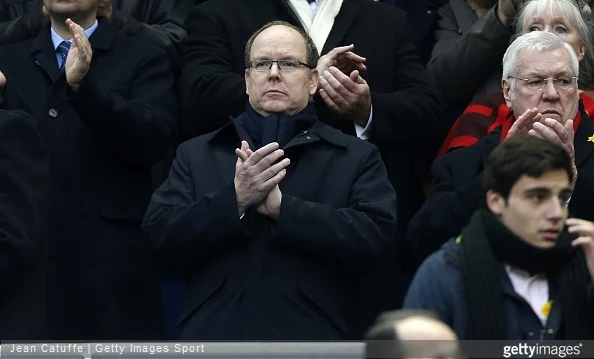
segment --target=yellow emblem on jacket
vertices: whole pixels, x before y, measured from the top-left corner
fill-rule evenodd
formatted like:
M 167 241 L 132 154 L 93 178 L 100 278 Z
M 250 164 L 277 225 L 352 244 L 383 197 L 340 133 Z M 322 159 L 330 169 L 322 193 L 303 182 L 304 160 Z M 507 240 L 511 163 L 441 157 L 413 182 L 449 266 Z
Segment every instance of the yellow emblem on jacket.
M 551 300 L 548 301 L 548 302 L 543 305 L 541 309 L 541 313 L 546 317 L 548 318 L 550 313 L 553 301 Z
M 594 135 L 593 135 L 589 137 L 588 138 L 589 143 L 590 142 L 594 142 Z

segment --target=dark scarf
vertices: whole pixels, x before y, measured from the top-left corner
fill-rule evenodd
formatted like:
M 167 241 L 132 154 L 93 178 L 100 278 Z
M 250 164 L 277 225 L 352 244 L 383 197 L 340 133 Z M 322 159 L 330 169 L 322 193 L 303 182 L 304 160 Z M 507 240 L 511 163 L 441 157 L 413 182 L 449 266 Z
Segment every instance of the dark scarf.
M 294 115 L 280 114 L 273 114 L 265 117 L 255 111 L 248 102 L 246 108 L 243 124 L 251 139 L 256 148 L 254 151 L 272 142 L 278 142 L 281 148 L 285 146 L 296 134 L 309 128 L 316 122 L 317 116 L 313 104 L 310 102 L 306 108 L 300 112 Z
M 507 319 L 505 313 L 502 277 L 504 273 L 504 263 L 532 272 L 546 273 L 550 281 L 558 291 L 558 297 L 563 306 L 564 339 L 594 339 L 593 312 L 587 297 L 587 288 L 591 281 L 583 253 L 571 247 L 570 243 L 575 237 L 566 231 L 562 233 L 555 247 L 546 249 L 533 246 L 518 237 L 502 224 L 498 218 L 487 209 L 481 209 L 474 214 L 469 225 L 463 230 L 461 242 L 464 261 L 463 274 L 466 300 L 469 318 L 467 339 L 484 340 L 496 340 L 519 339 L 507 337 Z

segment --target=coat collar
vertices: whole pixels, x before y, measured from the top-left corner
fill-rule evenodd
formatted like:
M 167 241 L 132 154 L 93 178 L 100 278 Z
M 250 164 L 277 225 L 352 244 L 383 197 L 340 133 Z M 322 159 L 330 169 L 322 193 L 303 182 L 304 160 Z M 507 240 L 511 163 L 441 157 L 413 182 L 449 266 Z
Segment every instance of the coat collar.
M 56 55 L 51 36 L 50 25 L 46 25 L 32 41 L 30 48 L 30 53 L 35 59 L 39 66 L 43 68 L 54 81 L 62 75 L 58 67 Z M 106 18 L 100 17 L 98 20 L 99 24 L 98 27 L 92 35 L 89 40 L 91 44 L 93 51 L 105 51 L 111 48 L 115 39 L 115 33 L 112 27 Z
M 295 135 L 283 149 L 287 149 L 298 146 L 321 141 L 333 146 L 344 148 L 347 147 L 346 135 L 340 131 L 329 126 L 317 120 L 310 128 Z M 208 135 L 207 142 L 213 144 L 226 144 L 236 146 L 242 140 L 247 140 L 251 148 L 255 148 L 244 127 L 238 124 L 243 120 L 244 112 L 235 119 L 231 118 L 231 121 L 218 130 Z

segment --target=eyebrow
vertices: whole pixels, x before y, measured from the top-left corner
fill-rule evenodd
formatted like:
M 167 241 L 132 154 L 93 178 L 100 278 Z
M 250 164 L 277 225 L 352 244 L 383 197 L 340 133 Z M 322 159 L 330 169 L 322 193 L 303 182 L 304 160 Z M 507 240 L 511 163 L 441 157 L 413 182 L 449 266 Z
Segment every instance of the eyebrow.
M 533 188 L 528 188 L 523 191 L 524 194 L 548 194 L 552 192 L 551 188 L 545 187 L 531 187 Z M 560 190 L 559 194 L 565 195 L 567 194 L 571 194 L 572 192 L 570 188 L 566 187 Z
M 530 71 L 525 75 L 520 78 L 536 77 L 540 77 L 544 78 L 549 77 L 551 76 L 546 76 L 536 72 L 532 71 Z M 572 73 L 565 71 L 563 71 L 552 75 L 552 77 L 565 76 L 571 77 L 574 76 Z

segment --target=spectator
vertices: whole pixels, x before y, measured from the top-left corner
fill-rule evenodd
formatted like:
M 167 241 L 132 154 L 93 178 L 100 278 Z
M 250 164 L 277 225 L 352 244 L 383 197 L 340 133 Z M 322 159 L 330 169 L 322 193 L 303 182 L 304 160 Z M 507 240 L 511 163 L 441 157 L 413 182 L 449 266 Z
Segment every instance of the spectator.
M 4 47 L 0 54 L 0 68 L 6 77 L 2 107 L 6 109 L 22 109 L 33 115 L 46 142 L 51 160 L 51 185 L 48 269 L 48 305 L 51 335 L 56 340 L 144 340 L 162 338 L 160 314 L 159 273 L 149 244 L 139 227 L 152 191 L 150 166 L 166 154 L 175 135 L 175 104 L 173 78 L 165 52 L 147 41 L 121 36 L 105 18 L 97 19 L 98 0 L 66 2 L 55 0 L 44 0 L 52 23 L 43 28 L 34 39 Z
M 567 200 L 579 197 L 577 192 L 572 196 L 572 179 L 575 174 L 573 159 L 564 146 L 535 136 L 517 135 L 506 140 L 490 154 L 484 173 L 486 207 L 478 209 L 459 237 L 452 240 L 426 260 L 418 271 L 405 300 L 405 307 L 432 310 L 453 329 L 461 340 L 580 340 L 594 337 L 593 311 L 594 245 L 594 223 L 576 218 L 568 218 Z M 541 36 L 531 36 L 516 41 L 518 47 L 527 46 L 534 48 L 545 45 L 541 41 L 533 46 L 524 41 L 539 41 Z M 544 52 L 531 54 L 550 58 L 551 49 Z M 540 32 L 543 37 L 551 37 L 560 42 L 556 36 Z M 522 91 L 518 82 L 515 90 Z M 526 70 L 521 68 L 518 75 Z
M 400 310 L 398 311 L 384 313 L 378 317 L 375 323 L 366 334 L 366 358 L 370 359 L 375 358 L 459 358 L 460 355 L 456 336 L 452 329 L 439 320 L 432 312 L 417 310 Z
M 555 33 L 573 46 L 580 60 L 580 72 L 578 85 L 581 90 L 588 90 L 592 88 L 594 81 L 593 75 L 594 55 L 592 51 L 591 22 L 591 9 L 586 5 L 580 10 L 576 5 L 574 0 L 533 0 L 526 3 L 519 13 L 516 22 L 518 36 L 535 30 L 541 30 Z M 468 146 L 477 142 L 479 138 L 496 128 L 499 122 L 503 121 L 507 115 L 507 108 L 501 92 L 497 91 L 476 98 L 460 116 L 450 131 L 439 152 L 438 157 L 455 148 Z M 580 97 L 583 101 L 586 111 L 590 114 L 594 113 L 594 94 L 589 91 L 580 92 Z M 495 90 L 501 90 L 500 80 L 496 87 L 490 86 Z
M 166 50 L 175 69 L 180 67 L 181 44 L 187 35 L 184 24 L 185 19 L 192 5 L 192 0 L 99 0 L 98 16 L 106 17 L 117 29 L 126 35 L 145 39 L 154 43 Z M 45 22 L 49 22 L 47 11 L 42 11 L 42 0 L 26 0 L 20 1 L 0 0 L 0 45 L 4 45 L 27 40 L 36 36 Z
M 46 308 L 46 284 L 47 224 L 50 180 L 49 175 L 49 156 L 44 142 L 39 132 L 27 114 L 23 113 L 0 110 L 0 231 L 1 235 L 0 259 L 2 276 L 1 281 L 0 300 L 2 304 L 0 315 L 0 338 L 4 341 L 41 341 L 48 340 Z M 0 71 L 0 87 L 4 81 L 4 76 Z
M 450 238 L 460 233 L 481 204 L 482 182 L 484 162 L 495 146 L 518 133 L 528 132 L 545 137 L 555 142 L 563 143 L 571 154 L 575 154 L 575 165 L 579 174 L 569 208 L 574 216 L 588 220 L 594 220 L 594 214 L 591 210 L 590 200 L 594 194 L 594 158 L 591 154 L 594 148 L 588 140 L 594 133 L 594 125 L 579 100 L 576 76 L 579 72 L 576 53 L 569 44 L 547 32 L 533 32 L 524 35 L 508 49 L 503 60 L 503 92 L 509 111 L 509 116 L 497 129 L 479 140 L 475 145 L 451 152 L 436 161 L 433 168 L 432 194 L 410 224 L 408 241 L 420 258 L 424 258 L 436 250 Z M 549 78 L 555 78 L 554 85 Z M 546 58 L 553 62 L 545 63 Z M 523 79 L 529 78 L 532 82 Z
M 180 320 L 183 340 L 342 340 L 349 334 L 347 324 L 355 303 L 353 279 L 376 263 L 393 239 L 396 228 L 396 197 L 377 149 L 370 144 L 347 135 L 318 121 L 311 99 L 318 86 L 318 54 L 312 39 L 299 27 L 277 21 L 266 24 L 248 39 L 245 52 L 245 83 L 249 100 L 245 111 L 218 131 L 189 140 L 180 146 L 169 177 L 154 194 L 143 224 L 154 245 L 166 262 L 188 277 L 188 288 Z
M 211 0 L 196 6 L 188 18 L 188 40 L 181 81 L 181 91 L 186 137 L 213 131 L 225 125 L 231 116 L 236 116 L 244 110 L 247 99 L 244 81 L 244 48 L 250 34 L 269 21 L 282 20 L 301 27 L 314 36 L 314 41 L 321 56 L 317 68 L 321 78 L 318 92 L 314 97 L 314 105 L 321 121 L 346 133 L 368 140 L 378 147 L 388 171 L 390 180 L 398 195 L 398 228 L 393 247 L 387 251 L 383 269 L 364 280 L 370 286 L 361 289 L 362 300 L 372 303 L 362 303 L 356 314 L 364 316 L 357 335 L 358 339 L 382 310 L 399 308 L 403 295 L 398 284 L 402 267 L 416 268 L 417 263 L 402 263 L 408 258 L 405 238 L 408 223 L 424 201 L 423 180 L 448 127 L 440 131 L 441 99 L 429 83 L 416 51 L 405 13 L 396 7 L 367 0 L 326 0 L 322 2 L 299 0 Z M 386 287 L 386 282 L 395 283 Z

